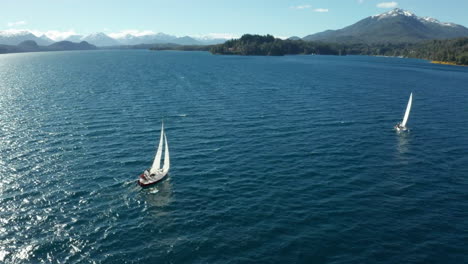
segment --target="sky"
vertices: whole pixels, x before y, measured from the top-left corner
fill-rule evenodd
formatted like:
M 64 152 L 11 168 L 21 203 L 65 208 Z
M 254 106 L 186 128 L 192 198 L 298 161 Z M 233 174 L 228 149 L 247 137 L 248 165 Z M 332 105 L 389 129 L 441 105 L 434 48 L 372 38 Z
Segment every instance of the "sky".
M 0 30 L 29 30 L 36 34 L 46 33 L 50 37 L 57 39 L 73 34 L 88 34 L 96 32 L 103 32 L 115 37 L 131 32 L 135 35 L 160 32 L 178 36 L 205 36 L 231 38 L 240 36 L 245 33 L 260 34 L 271 34 L 279 37 L 304 36 L 330 29 L 338 29 L 352 24 L 366 17 L 388 11 L 396 7 L 411 11 L 419 16 L 430 16 L 445 22 L 460 24 L 468 27 L 468 0 L 0 0 Z

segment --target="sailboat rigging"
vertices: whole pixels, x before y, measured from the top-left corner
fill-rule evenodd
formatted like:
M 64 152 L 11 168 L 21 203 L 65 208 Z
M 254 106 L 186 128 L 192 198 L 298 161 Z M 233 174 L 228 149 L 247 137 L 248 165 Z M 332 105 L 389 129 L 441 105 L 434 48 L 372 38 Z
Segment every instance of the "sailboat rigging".
M 151 168 L 145 170 L 140 176 L 138 180 L 138 184 L 143 187 L 155 184 L 160 181 L 168 174 L 170 167 L 170 162 L 169 149 L 167 141 L 167 137 L 164 131 L 164 124 L 162 124 L 160 138 L 158 146 L 153 163 L 152 164 Z M 161 169 L 161 162 L 162 156 L 163 148 L 164 146 L 164 163 Z
M 406 131 L 407 129 L 406 125 L 408 121 L 409 115 L 411 110 L 412 102 L 412 94 L 411 92 L 407 106 L 402 122 L 397 124 L 395 127 L 396 130 L 399 131 Z

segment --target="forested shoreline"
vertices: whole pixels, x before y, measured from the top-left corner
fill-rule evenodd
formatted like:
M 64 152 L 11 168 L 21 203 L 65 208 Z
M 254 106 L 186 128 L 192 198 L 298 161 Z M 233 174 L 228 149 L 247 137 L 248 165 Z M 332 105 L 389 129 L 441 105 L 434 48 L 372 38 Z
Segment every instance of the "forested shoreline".
M 252 55 L 261 56 L 277 56 L 302 54 L 307 55 L 335 55 L 339 56 L 350 55 L 387 56 L 424 59 L 432 61 L 436 63 L 468 66 L 468 37 L 442 40 L 433 40 L 415 43 L 337 43 L 314 41 L 294 40 L 290 39 L 284 40 L 276 38 L 271 35 L 257 35 L 245 34 L 241 38 L 229 40 L 222 44 L 214 45 L 180 45 L 171 43 L 150 45 L 152 44 L 133 45 L 110 47 L 105 47 L 100 49 L 139 49 L 164 50 L 197 51 L 208 51 L 213 54 L 228 55 L 241 55 L 248 56 Z M 58 42 L 46 47 L 39 46 L 33 41 L 25 41 L 16 46 L 0 45 L 0 53 L 9 53 L 43 51 L 68 50 L 75 50 L 98 49 L 98 48 L 85 42 L 75 43 L 66 41 Z
M 374 43 L 370 44 L 362 43 L 330 43 L 299 40 L 284 40 L 276 38 L 270 35 L 263 36 L 246 34 L 240 38 L 227 41 L 223 44 L 215 45 L 211 46 L 209 50 L 212 54 L 233 55 L 252 55 L 277 56 L 301 54 L 328 55 L 360 55 L 383 56 L 395 56 L 424 59 L 434 61 L 448 62 L 453 64 L 462 65 L 468 65 L 468 37 L 445 40 L 434 40 L 417 43 Z M 185 48 L 178 47 L 179 50 L 185 50 Z

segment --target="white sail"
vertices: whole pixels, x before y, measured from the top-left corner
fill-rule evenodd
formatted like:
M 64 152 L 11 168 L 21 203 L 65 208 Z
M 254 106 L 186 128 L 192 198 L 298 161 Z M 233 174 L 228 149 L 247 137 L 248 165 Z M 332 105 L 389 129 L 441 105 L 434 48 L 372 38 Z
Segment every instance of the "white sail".
M 170 166 L 169 148 L 168 147 L 167 138 L 166 134 L 164 134 L 165 146 L 165 153 L 164 160 L 163 171 L 163 175 L 166 175 L 168 173 Z
M 401 124 L 402 127 L 405 127 L 408 120 L 411 108 L 412 102 L 412 94 L 411 92 L 409 99 L 405 114 L 403 120 Z
M 161 131 L 161 133 L 159 145 L 151 168 L 150 171 L 151 174 L 155 174 L 160 168 L 161 159 L 162 155 L 163 142 L 164 132 L 164 124 L 162 124 Z

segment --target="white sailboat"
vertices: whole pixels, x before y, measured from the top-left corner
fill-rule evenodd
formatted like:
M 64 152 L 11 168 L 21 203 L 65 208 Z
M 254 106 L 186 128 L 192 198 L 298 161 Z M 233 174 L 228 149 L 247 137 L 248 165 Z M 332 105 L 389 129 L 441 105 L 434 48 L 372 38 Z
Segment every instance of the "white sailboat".
M 409 99 L 405 113 L 404 117 L 401 123 L 398 123 L 395 127 L 396 130 L 399 131 L 406 131 L 407 129 L 406 125 L 408 120 L 411 109 L 412 103 L 412 94 L 411 92 Z
M 170 161 L 168 144 L 166 135 L 164 131 L 164 124 L 162 124 L 161 130 L 161 134 L 159 143 L 157 151 L 151 168 L 145 170 L 140 176 L 138 182 L 141 187 L 152 185 L 160 181 L 168 174 L 170 167 Z M 161 169 L 161 161 L 163 149 L 163 142 L 164 144 L 164 163 Z

